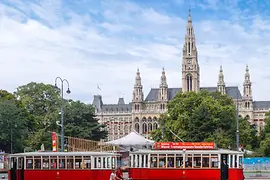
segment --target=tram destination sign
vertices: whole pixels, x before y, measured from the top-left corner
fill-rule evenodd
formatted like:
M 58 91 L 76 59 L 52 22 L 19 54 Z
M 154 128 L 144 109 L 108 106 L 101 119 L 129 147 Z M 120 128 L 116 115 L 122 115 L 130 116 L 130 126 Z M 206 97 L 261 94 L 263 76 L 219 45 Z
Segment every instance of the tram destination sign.
M 181 150 L 185 149 L 190 150 L 195 149 L 200 150 L 198 149 L 205 150 L 215 149 L 216 147 L 214 142 L 156 142 L 154 145 L 154 149 L 158 149 L 162 150 L 169 149 L 176 149 Z

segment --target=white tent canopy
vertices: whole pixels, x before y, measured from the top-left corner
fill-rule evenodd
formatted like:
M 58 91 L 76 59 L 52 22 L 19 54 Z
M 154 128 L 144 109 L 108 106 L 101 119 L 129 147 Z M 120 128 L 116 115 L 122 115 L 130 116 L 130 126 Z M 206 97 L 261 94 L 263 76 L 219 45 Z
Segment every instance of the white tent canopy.
M 119 139 L 107 142 L 105 143 L 114 145 L 129 146 L 138 146 L 149 145 L 153 145 L 154 143 L 154 141 L 147 139 L 146 138 L 135 131 L 132 131 L 132 132 L 125 136 Z

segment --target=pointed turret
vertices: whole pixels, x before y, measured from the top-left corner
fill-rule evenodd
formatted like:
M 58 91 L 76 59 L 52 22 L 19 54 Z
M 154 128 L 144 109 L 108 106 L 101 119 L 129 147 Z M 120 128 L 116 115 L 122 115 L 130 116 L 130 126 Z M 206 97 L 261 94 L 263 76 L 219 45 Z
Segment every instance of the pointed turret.
M 134 88 L 133 93 L 133 101 L 132 99 L 133 105 L 133 110 L 137 111 L 141 110 L 142 106 L 142 103 L 144 98 L 143 91 L 143 87 L 141 81 L 140 72 L 138 68 L 137 71 L 136 75 Z
M 167 82 L 164 67 L 162 70 L 161 80 L 159 90 L 158 96 L 158 100 L 160 103 L 160 109 L 161 111 L 165 111 L 167 102 L 168 102 L 168 86 Z
M 222 93 L 220 94 L 226 94 L 226 90 L 225 86 L 224 77 L 222 66 L 220 66 L 219 76 L 217 86 L 218 91 Z
M 246 65 L 245 75 L 245 79 L 243 85 L 243 97 L 242 97 L 244 105 L 243 107 L 247 109 L 252 109 L 253 107 L 252 90 L 251 84 L 252 86 L 252 84 L 250 80 L 250 77 L 248 65 Z M 251 119 L 253 118 L 249 115 L 251 118 Z
M 248 65 L 246 65 L 245 79 L 243 84 L 243 88 L 244 92 L 243 91 L 244 97 L 248 98 L 246 97 L 252 98 L 252 91 L 251 86 L 252 84 L 250 80 L 250 77 Z
M 197 51 L 195 39 L 195 35 L 191 17 L 190 10 L 189 9 L 189 13 L 187 26 L 186 31 L 185 40 L 183 48 L 183 54 L 182 52 L 183 57 L 182 64 L 182 91 L 184 92 L 191 91 L 198 92 L 200 89 L 200 70 L 197 57 Z

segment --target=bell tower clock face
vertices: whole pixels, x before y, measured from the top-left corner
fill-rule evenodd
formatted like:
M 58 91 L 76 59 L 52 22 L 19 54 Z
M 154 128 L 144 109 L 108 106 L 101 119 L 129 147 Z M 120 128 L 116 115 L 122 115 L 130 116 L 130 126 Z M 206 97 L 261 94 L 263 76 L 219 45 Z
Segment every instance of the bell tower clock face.
M 187 64 L 191 64 L 191 59 L 187 59 Z

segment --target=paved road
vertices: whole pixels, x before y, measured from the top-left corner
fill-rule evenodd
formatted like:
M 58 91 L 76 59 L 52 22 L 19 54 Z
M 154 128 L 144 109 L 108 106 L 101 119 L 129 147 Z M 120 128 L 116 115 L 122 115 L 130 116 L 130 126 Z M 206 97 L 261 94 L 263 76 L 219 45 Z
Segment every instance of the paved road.
M 3 180 L 8 180 L 7 174 L 5 173 L 1 173 L 0 175 L 0 179 Z

